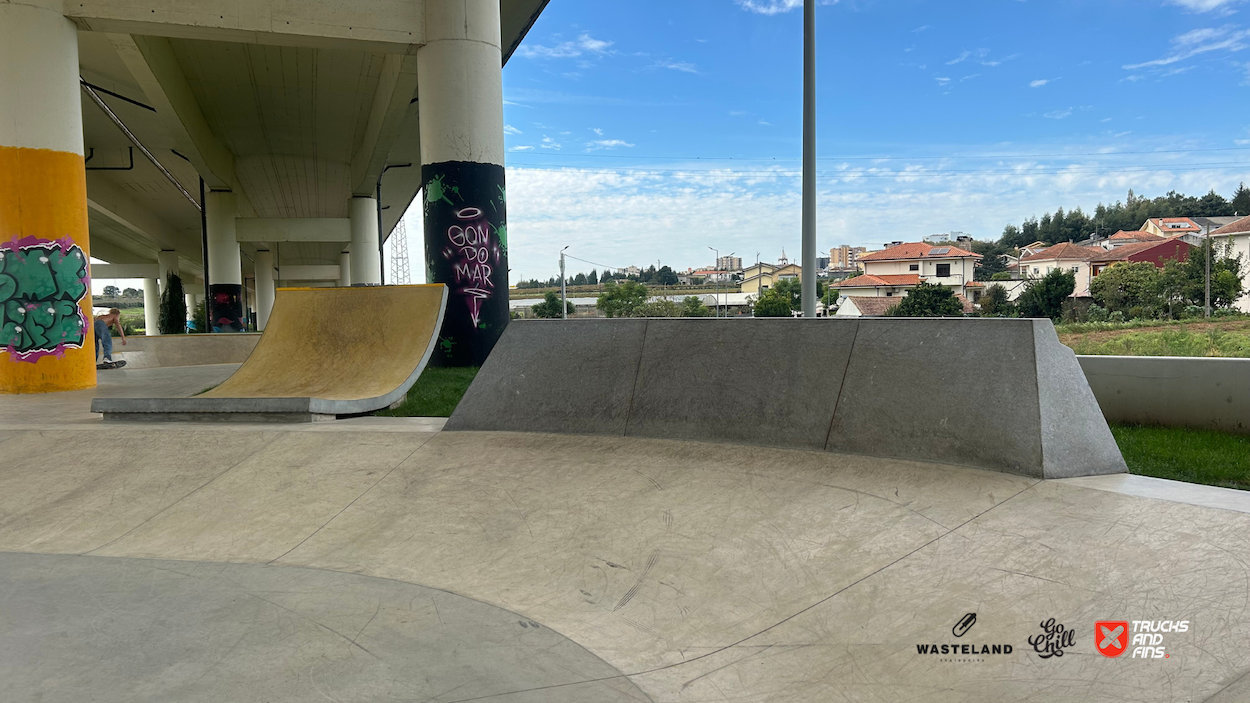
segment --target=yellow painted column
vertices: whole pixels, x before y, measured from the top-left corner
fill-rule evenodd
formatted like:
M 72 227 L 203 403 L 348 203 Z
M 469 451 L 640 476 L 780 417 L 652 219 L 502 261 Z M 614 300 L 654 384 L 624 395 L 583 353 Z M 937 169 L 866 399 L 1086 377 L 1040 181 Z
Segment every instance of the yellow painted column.
M 76 27 L 61 15 L 61 0 L 25 0 L 0 3 L 0 393 L 37 393 L 85 389 L 97 385 L 91 319 L 88 228 Z

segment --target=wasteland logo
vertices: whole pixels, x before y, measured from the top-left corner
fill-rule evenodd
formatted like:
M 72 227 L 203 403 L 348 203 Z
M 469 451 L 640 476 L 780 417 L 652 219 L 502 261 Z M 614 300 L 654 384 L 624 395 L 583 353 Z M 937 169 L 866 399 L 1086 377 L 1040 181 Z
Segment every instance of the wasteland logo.
M 13 360 L 33 363 L 45 356 L 62 356 L 66 349 L 82 348 L 88 327 L 87 320 L 79 305 L 89 290 L 88 261 L 81 248 L 68 238 L 53 241 L 31 237 L 0 243 L 0 351 L 6 351 Z
M 1013 650 L 1012 644 L 960 644 L 956 643 L 942 644 L 916 644 L 918 654 L 927 655 L 941 655 L 970 657 L 984 655 L 990 655 L 1011 654 Z M 950 632 L 957 638 L 962 638 L 977 623 L 977 617 L 975 613 L 968 613 L 957 621 Z M 961 659 L 942 659 L 948 662 L 964 662 L 985 661 L 978 658 Z
M 1056 623 L 1054 617 L 1040 623 L 1043 632 L 1028 638 L 1028 642 L 1039 655 L 1043 659 L 1063 656 L 1065 648 L 1073 646 L 1075 642 L 1075 630 L 1066 629 L 1062 624 Z

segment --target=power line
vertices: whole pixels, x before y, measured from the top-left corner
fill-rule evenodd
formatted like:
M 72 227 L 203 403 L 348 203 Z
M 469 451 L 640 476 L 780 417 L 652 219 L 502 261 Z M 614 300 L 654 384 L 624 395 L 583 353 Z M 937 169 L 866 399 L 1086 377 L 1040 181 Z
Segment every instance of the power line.
M 1232 167 L 1250 167 L 1250 162 L 1218 162 L 1178 168 L 1173 164 L 1157 164 L 1113 169 L 1082 167 L 1050 167 L 1043 169 L 948 169 L 919 171 L 860 169 L 826 170 L 818 171 L 817 175 L 846 178 L 941 178 L 974 175 L 1027 177 L 1051 175 L 1102 175 L 1150 173 L 1162 170 L 1180 173 L 1220 170 Z M 699 174 L 704 177 L 717 178 L 739 178 L 745 176 L 787 177 L 801 177 L 801 170 L 768 170 L 704 169 L 638 168 L 630 167 L 608 168 L 585 168 L 569 165 L 560 165 L 557 169 L 586 173 L 617 174 L 624 173 L 681 175 L 686 174 Z M 513 167 L 545 167 L 550 165 L 514 163 Z
M 1112 157 L 1126 155 L 1171 154 L 1205 153 L 1235 151 L 1250 151 L 1250 147 L 1226 147 L 1221 148 L 1157 150 L 1102 152 L 1075 152 L 1027 154 L 1009 153 L 1005 154 L 926 156 L 826 156 L 817 158 L 823 161 L 841 161 L 864 160 L 874 161 L 921 160 L 972 160 L 1022 158 L 1038 158 L 1057 159 L 1084 156 Z M 798 161 L 801 157 L 795 156 L 725 157 L 701 156 L 648 156 L 617 154 L 576 154 L 529 151 L 525 152 L 511 152 L 527 156 L 651 160 L 726 161 Z

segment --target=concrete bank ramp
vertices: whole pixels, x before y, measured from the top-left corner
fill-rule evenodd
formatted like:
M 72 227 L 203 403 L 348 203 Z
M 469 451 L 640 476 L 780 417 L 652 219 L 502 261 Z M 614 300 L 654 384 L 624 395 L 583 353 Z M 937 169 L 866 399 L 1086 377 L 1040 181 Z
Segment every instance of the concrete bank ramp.
M 1050 320 L 978 319 L 758 319 L 726 320 L 693 318 L 548 321 L 516 321 L 508 328 L 447 424 L 445 429 L 597 434 L 741 443 L 942 462 L 1046 478 L 1125 472 L 1127 468 L 1072 350 L 1060 344 Z
M 223 383 L 200 395 L 187 398 L 94 398 L 91 411 L 105 414 L 105 420 L 186 420 L 307 421 L 375 411 L 401 401 L 424 369 L 437 342 L 447 298 L 445 285 L 279 289 L 266 331 L 243 365 Z

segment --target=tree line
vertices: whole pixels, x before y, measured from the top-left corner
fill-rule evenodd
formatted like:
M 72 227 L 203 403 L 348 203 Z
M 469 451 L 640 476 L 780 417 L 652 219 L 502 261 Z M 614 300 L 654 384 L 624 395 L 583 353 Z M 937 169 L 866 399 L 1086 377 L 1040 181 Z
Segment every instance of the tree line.
M 677 285 L 679 281 L 676 272 L 669 266 L 665 265 L 658 268 L 653 265 L 637 274 L 627 274 L 622 271 L 605 270 L 601 273 L 594 269 L 587 273 L 579 273 L 566 276 L 566 285 L 573 286 L 599 285 L 611 281 L 632 281 L 644 284 L 667 286 Z M 560 277 L 554 276 L 544 281 L 537 279 L 527 279 L 519 281 L 515 286 L 519 289 L 552 288 L 559 287 Z
M 977 240 L 971 244 L 972 251 L 984 257 L 978 262 L 975 278 L 979 281 L 991 281 L 994 274 L 1008 271 L 1001 255 L 1017 253 L 1018 248 L 1037 241 L 1050 245 L 1071 241 L 1078 242 L 1095 235 L 1106 237 L 1122 230 L 1135 231 L 1151 218 L 1250 216 L 1250 189 L 1242 182 L 1229 200 L 1212 190 L 1203 197 L 1187 196 L 1174 191 L 1155 198 L 1140 197 L 1130 189 L 1125 200 L 1108 205 L 1099 203 L 1091 216 L 1078 207 L 1069 211 L 1061 207 L 1053 213 L 1047 212 L 1040 218 L 1030 217 L 1018 225 L 1010 224 L 1005 227 L 999 239 L 992 241 Z

